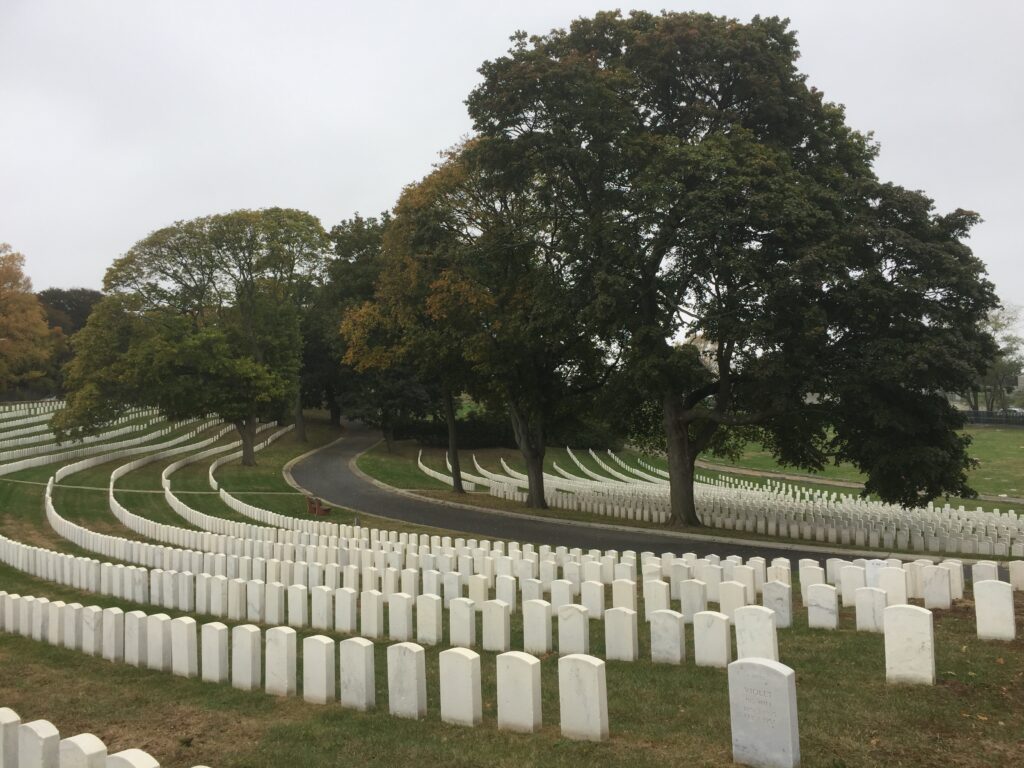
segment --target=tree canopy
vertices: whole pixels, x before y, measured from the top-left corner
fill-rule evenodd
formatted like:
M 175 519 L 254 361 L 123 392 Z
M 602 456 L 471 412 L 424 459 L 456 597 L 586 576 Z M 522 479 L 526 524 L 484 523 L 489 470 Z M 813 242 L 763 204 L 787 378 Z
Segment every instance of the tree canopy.
M 0 398 L 15 388 L 29 384 L 43 376 L 51 353 L 51 340 L 43 309 L 32 290 L 31 280 L 24 274 L 25 257 L 6 243 L 0 243 Z
M 985 366 L 993 345 L 979 323 L 996 302 L 982 265 L 962 242 L 977 216 L 964 210 L 940 216 L 926 196 L 880 181 L 874 173 L 875 144 L 846 125 L 842 108 L 825 100 L 797 69 L 798 45 L 785 20 L 756 17 L 748 24 L 706 14 L 610 12 L 534 38 L 519 33 L 508 55 L 482 65 L 483 80 L 467 101 L 479 137 L 476 154 L 489 179 L 512 201 L 528 200 L 546 222 L 559 222 L 558 260 L 562 273 L 592 275 L 591 328 L 622 351 L 623 373 L 662 408 L 675 522 L 698 524 L 693 499 L 693 462 L 728 429 L 755 427 L 780 462 L 814 469 L 831 460 L 848 460 L 868 474 L 867 489 L 887 500 L 915 504 L 943 492 L 968 494 L 966 441 L 953 431 L 961 423 L 941 392 L 961 389 Z
M 63 431 L 93 430 L 129 405 L 156 406 L 172 420 L 214 413 L 237 427 L 243 441 L 243 463 L 254 463 L 253 445 L 257 421 L 282 417 L 296 398 L 302 350 L 297 294 L 301 281 L 321 270 L 325 235 L 317 219 L 304 212 L 284 209 L 258 211 L 240 211 L 175 223 L 138 242 L 108 270 L 103 284 L 108 295 L 96 306 L 85 327 L 75 338 L 76 356 L 68 368 L 68 406 L 55 421 Z

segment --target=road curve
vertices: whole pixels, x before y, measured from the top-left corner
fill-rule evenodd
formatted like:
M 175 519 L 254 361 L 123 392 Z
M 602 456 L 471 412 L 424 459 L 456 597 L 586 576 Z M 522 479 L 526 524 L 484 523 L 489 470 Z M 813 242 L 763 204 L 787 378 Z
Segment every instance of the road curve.
M 798 558 L 825 559 L 821 554 L 798 550 L 777 544 L 753 546 L 638 530 L 574 524 L 472 508 L 453 506 L 386 490 L 368 481 L 351 470 L 348 462 L 380 440 L 380 434 L 358 424 L 349 424 L 345 436 L 340 440 L 310 454 L 291 467 L 292 479 L 302 488 L 334 505 L 385 518 L 493 538 L 571 547 L 662 552 L 691 551 L 702 556 L 713 552 L 723 557 L 733 554 L 746 558 L 759 555 L 770 560 L 775 557 L 791 558 L 795 567 Z

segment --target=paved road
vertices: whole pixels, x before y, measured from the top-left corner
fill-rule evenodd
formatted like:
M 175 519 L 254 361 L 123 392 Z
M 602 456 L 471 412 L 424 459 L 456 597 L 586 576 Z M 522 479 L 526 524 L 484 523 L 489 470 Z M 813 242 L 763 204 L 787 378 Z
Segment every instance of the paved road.
M 373 484 L 351 471 L 348 465 L 351 459 L 380 440 L 379 433 L 351 423 L 344 439 L 309 456 L 293 466 L 291 472 L 296 483 L 331 504 L 386 518 L 494 538 L 572 547 L 663 552 L 691 551 L 702 556 L 713 552 L 723 557 L 734 554 L 747 558 L 758 554 L 770 560 L 775 557 L 789 557 L 795 570 L 797 560 L 802 557 L 824 560 L 824 556 L 788 549 L 783 545 L 743 546 L 661 534 L 657 532 L 629 531 L 577 525 L 498 514 L 490 511 L 455 507 L 388 491 Z

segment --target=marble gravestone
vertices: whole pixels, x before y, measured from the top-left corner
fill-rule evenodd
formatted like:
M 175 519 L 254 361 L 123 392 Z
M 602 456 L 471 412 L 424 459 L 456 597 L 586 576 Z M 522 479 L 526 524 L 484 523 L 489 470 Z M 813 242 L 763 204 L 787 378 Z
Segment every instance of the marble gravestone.
M 754 768 L 795 768 L 800 765 L 800 753 L 795 678 L 794 670 L 780 663 L 768 659 L 748 658 L 732 662 L 728 667 L 728 678 L 733 757 L 736 763 Z

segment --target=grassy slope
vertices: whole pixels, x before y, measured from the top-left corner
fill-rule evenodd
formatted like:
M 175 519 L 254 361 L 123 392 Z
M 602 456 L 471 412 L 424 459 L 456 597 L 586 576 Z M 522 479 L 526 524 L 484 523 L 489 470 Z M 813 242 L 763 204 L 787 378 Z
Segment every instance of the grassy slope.
M 692 637 L 688 637 L 688 662 L 681 667 L 655 666 L 644 658 L 634 663 L 609 662 L 606 669 L 612 741 L 601 746 L 563 741 L 558 735 L 557 656 L 542 659 L 544 731 L 536 736 L 517 736 L 496 731 L 494 653 L 482 653 L 484 724 L 475 730 L 440 724 L 437 650 L 427 649 L 429 713 L 424 722 L 401 721 L 387 716 L 386 641 L 376 643 L 377 712 L 364 714 L 264 696 L 106 662 L 20 638 L 0 634 L 0 667 L 18 664 L 19 674 L 0 676 L 0 700 L 28 718 L 47 717 L 65 733 L 92 731 L 116 748 L 138 746 L 154 753 L 164 766 L 273 766 L 292 761 L 311 766 L 336 765 L 340 750 L 353 765 L 394 765 L 406 762 L 465 766 L 575 765 L 585 760 L 607 765 L 730 765 L 727 678 L 724 670 L 695 667 L 692 662 Z M 842 610 L 840 632 L 809 630 L 799 610 L 795 627 L 780 632 L 781 660 L 796 669 L 804 766 L 849 766 L 954 764 L 960 766 L 1010 765 L 1024 727 L 1024 639 L 1011 643 L 984 643 L 973 638 L 973 609 L 967 601 L 952 611 L 935 614 L 938 684 L 932 688 L 885 685 L 882 636 L 854 632 L 852 610 Z M 0 568 L 0 583 L 9 591 L 100 605 L 137 606 L 58 587 Z M 604 641 L 600 622 L 591 622 L 591 652 L 603 656 Z M 521 621 L 513 616 L 512 647 L 521 647 Z M 642 622 L 638 634 L 643 657 L 650 638 Z M 1024 596 L 1018 594 L 1018 613 L 1024 613 Z
M 1006 494 L 1012 496 L 1024 496 L 1024 429 L 1009 427 L 981 426 L 973 425 L 966 430 L 973 440 L 968 453 L 979 461 L 979 466 L 969 474 L 970 482 L 977 492 L 989 495 Z M 749 444 L 742 459 L 734 462 L 724 459 L 705 457 L 709 462 L 766 471 L 793 474 L 807 474 L 797 470 L 781 467 L 769 453 L 756 444 Z M 845 464 L 837 466 L 828 466 L 822 472 L 807 476 L 859 482 L 863 482 L 864 478 L 854 467 Z
M 440 723 L 436 650 L 427 651 L 429 717 L 416 723 L 387 716 L 385 641 L 376 645 L 378 711 L 364 714 L 280 699 L 120 665 L 0 634 L 0 669 L 18 669 L 18 674 L 0 674 L 0 703 L 15 708 L 25 719 L 50 718 L 65 735 L 93 731 L 115 749 L 140 746 L 171 768 L 201 763 L 216 766 L 336 765 L 342 753 L 351 764 L 387 766 L 411 762 L 449 766 L 577 765 L 582 762 L 642 766 L 721 766 L 730 764 L 726 672 L 692 665 L 692 637 L 687 637 L 689 662 L 681 667 L 654 666 L 647 661 L 607 664 L 611 742 L 600 745 L 567 742 L 558 736 L 557 657 L 543 659 L 544 732 L 530 737 L 496 731 L 494 703 L 494 654 L 482 653 L 484 725 L 472 730 Z M 882 637 L 854 632 L 852 611 L 843 610 L 841 632 L 809 631 L 799 609 L 794 629 L 780 631 L 781 660 L 796 669 L 804 766 L 932 765 L 985 766 L 1011 764 L 1024 732 L 1024 639 L 1011 643 L 982 643 L 973 637 L 973 608 L 966 602 L 953 611 L 935 614 L 939 684 L 933 688 L 885 686 Z M 255 503 L 302 516 L 305 503 L 280 478 L 280 466 L 309 447 L 287 438 L 260 456 L 258 468 L 223 467 L 217 478 L 234 493 L 252 493 Z M 40 514 L 41 486 L 0 482 L 0 529 L 24 540 L 24 534 L 44 536 L 49 529 Z M 0 589 L 92 604 L 155 610 L 59 587 L 0 566 Z M 601 624 L 591 623 L 591 652 L 603 656 Z M 513 617 L 512 647 L 521 647 L 521 619 Z M 90 514 L 91 498 L 103 495 L 83 491 L 81 514 Z M 639 641 L 644 657 L 650 638 L 641 622 Z M 427 529 L 388 523 L 389 527 L 420 531 Z M 1024 596 L 1018 595 L 1018 615 L 1024 616 Z M 326 428 L 312 444 L 332 436 Z M 333 520 L 351 519 L 343 510 Z

